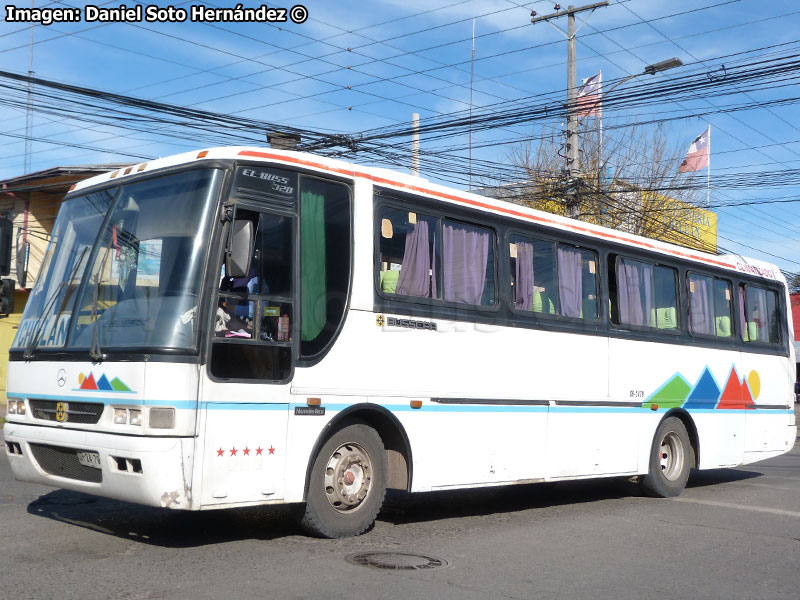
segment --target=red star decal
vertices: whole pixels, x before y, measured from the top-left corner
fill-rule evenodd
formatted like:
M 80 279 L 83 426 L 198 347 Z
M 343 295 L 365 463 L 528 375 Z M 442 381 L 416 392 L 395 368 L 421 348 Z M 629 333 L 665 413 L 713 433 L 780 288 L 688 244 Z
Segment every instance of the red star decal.
M 256 450 L 256 455 L 262 455 L 262 451 L 263 449 L 259 446 Z
M 268 450 L 270 455 L 274 455 L 274 453 L 275 449 L 271 446 Z
M 243 455 L 248 456 L 250 452 L 250 450 L 247 446 L 243 451 Z
M 234 446 L 234 448 L 230 450 L 231 455 L 234 456 L 236 455 L 237 451 L 237 450 Z
M 218 451 L 217 449 L 217 456 L 224 456 L 224 451 L 221 447 Z

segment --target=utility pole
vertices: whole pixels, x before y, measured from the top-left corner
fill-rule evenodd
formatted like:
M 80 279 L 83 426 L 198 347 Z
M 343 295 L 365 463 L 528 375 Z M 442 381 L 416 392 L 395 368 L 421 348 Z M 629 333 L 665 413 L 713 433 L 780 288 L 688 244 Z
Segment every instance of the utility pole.
M 411 175 L 419 177 L 420 173 L 420 148 L 419 125 L 419 113 L 412 113 L 412 141 L 411 164 L 411 170 L 410 168 Z
M 570 5 L 566 10 L 561 10 L 560 5 L 555 5 L 556 12 L 548 15 L 538 16 L 534 10 L 531 14 L 531 23 L 534 24 L 541 21 L 546 21 L 558 31 L 565 36 L 568 42 L 568 70 L 567 127 L 566 168 L 569 188 L 572 188 L 573 179 L 577 173 L 578 163 L 578 145 L 577 90 L 576 55 L 576 39 L 575 14 L 586 11 L 608 6 L 608 0 L 578 7 Z M 567 204 L 567 216 L 574 218 L 579 217 L 579 203 L 572 194 L 568 193 Z M 549 21 L 564 16 L 568 16 L 568 28 L 566 33 Z

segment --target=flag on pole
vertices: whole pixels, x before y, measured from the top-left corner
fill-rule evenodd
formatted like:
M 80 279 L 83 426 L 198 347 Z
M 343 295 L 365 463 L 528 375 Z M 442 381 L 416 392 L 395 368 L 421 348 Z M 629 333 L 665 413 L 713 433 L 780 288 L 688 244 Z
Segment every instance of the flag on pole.
M 689 148 L 686 155 L 679 168 L 679 172 L 691 172 L 700 170 L 709 166 L 710 126 L 701 135 L 694 139 Z
M 602 70 L 598 74 L 582 80 L 582 84 L 578 91 L 577 98 L 577 114 L 578 118 L 587 117 L 602 117 Z

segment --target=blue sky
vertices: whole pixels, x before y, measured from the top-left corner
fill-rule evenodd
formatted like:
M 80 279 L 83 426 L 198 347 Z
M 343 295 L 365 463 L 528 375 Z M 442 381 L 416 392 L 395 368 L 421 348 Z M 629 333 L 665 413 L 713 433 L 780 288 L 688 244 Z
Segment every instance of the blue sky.
M 349 133 L 408 123 L 414 111 L 424 120 L 469 108 L 473 21 L 475 28 L 475 55 L 472 100 L 475 111 L 487 111 L 498 102 L 543 96 L 552 99 L 563 96 L 566 85 L 566 41 L 547 23 L 530 24 L 530 11 L 552 13 L 554 2 L 460 0 L 333 2 L 307 0 L 308 20 L 301 24 L 226 23 L 76 23 L 33 26 L 33 68 L 35 76 L 79 86 L 320 131 Z M 638 85 L 663 83 L 687 73 L 707 72 L 709 78 L 724 76 L 721 65 L 797 53 L 800 5 L 796 0 L 778 0 L 767 3 L 750 0 L 611 0 L 611 6 L 590 13 L 578 36 L 578 78 L 587 77 L 602 69 L 604 81 L 611 82 L 642 71 L 645 65 L 676 56 L 687 66 L 634 81 Z M 800 123 L 794 103 L 760 108 L 764 101 L 800 96 L 796 79 L 782 87 L 676 103 L 668 98 L 653 107 L 606 110 L 603 117 L 609 124 L 689 114 L 664 125 L 671 145 L 685 147 L 711 123 L 711 176 L 783 171 L 800 168 Z M 711 205 L 780 199 L 787 202 L 716 208 L 721 247 L 776 263 L 787 272 L 800 272 L 800 194 L 794 185 L 757 186 L 754 175 L 752 183 L 726 186 L 724 178 L 711 194 Z M 36 171 L 59 165 L 138 161 L 135 156 L 162 156 L 207 145 L 189 137 L 181 140 L 77 120 L 65 114 L 34 114 L 30 169 Z M 0 102 L 0 178 L 16 177 L 24 171 L 25 110 Z M 473 134 L 474 158 L 503 163 L 516 139 L 537 134 L 541 123 L 524 123 L 499 131 L 484 131 Z M 0 69 L 19 74 L 28 72 L 31 33 L 28 24 L 0 23 Z M 690 115 L 724 105 L 754 102 L 757 108 L 699 118 Z M 422 140 L 423 150 L 465 144 L 464 137 L 445 141 Z M 232 9 L 236 2 L 173 2 L 188 10 L 193 4 Z M 85 7 L 85 3 L 35 1 L 35 7 Z M 422 175 L 437 181 L 438 173 L 426 173 L 423 161 Z M 30 1 L 20 0 L 15 6 L 30 9 Z M 106 2 L 99 6 L 117 7 L 121 2 Z M 291 9 L 291 3 L 269 5 Z

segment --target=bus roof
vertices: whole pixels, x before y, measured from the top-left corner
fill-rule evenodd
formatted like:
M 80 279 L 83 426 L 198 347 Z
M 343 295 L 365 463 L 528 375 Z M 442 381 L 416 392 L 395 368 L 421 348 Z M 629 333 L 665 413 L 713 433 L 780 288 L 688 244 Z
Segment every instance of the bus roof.
M 239 160 L 246 159 L 295 166 L 323 173 L 330 173 L 354 179 L 366 179 L 377 185 L 418 194 L 456 205 L 465 206 L 546 226 L 673 256 L 739 272 L 785 282 L 784 276 L 776 265 L 760 260 L 732 254 L 717 255 L 584 222 L 433 183 L 426 179 L 383 168 L 361 166 L 348 162 L 301 152 L 254 147 L 236 146 L 213 148 L 174 155 L 121 168 L 78 182 L 70 191 L 72 192 L 132 176 L 199 161 L 214 160 Z

